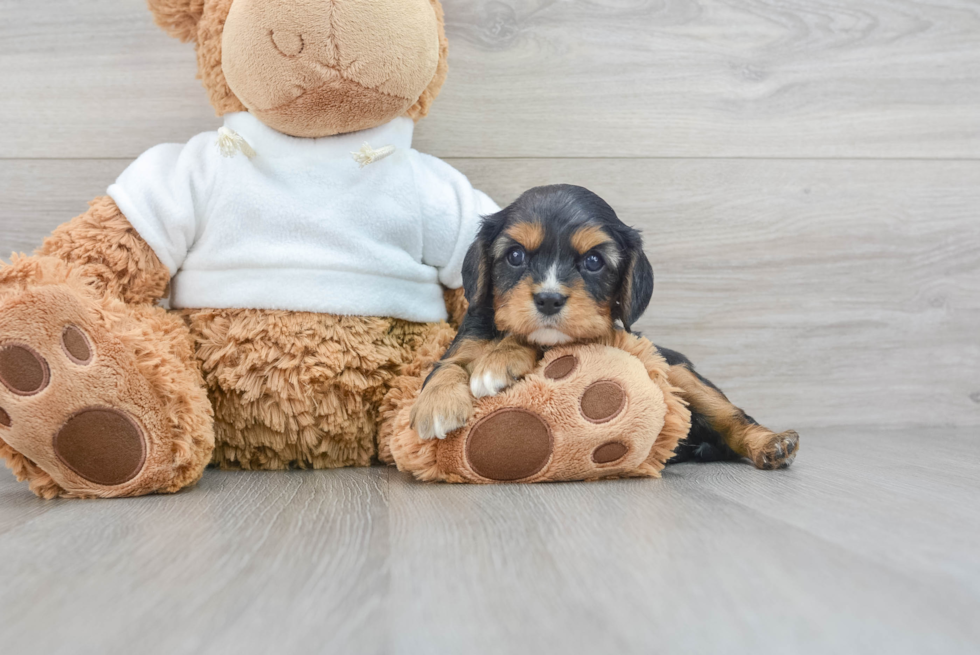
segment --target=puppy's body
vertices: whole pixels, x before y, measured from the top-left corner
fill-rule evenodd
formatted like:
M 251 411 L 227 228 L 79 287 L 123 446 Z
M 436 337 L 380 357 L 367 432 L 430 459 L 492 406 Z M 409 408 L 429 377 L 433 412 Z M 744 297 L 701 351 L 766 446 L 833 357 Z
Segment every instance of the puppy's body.
M 575 342 L 613 343 L 616 331 L 630 328 L 648 306 L 655 280 L 638 232 L 621 222 L 607 202 L 582 187 L 558 185 L 531 189 L 505 209 L 485 219 L 463 266 L 464 291 L 470 305 L 456 338 L 428 378 L 412 412 L 412 423 L 422 438 L 441 438 L 465 424 L 472 414 L 474 399 L 496 394 L 531 372 L 548 347 Z M 776 468 L 790 464 L 798 448 L 798 436 L 792 430 L 778 435 L 760 425 L 735 406 L 712 383 L 698 374 L 687 357 L 665 348 L 657 348 L 670 367 L 670 383 L 679 388 L 692 413 L 692 428 L 672 459 L 710 461 L 748 457 L 760 468 Z

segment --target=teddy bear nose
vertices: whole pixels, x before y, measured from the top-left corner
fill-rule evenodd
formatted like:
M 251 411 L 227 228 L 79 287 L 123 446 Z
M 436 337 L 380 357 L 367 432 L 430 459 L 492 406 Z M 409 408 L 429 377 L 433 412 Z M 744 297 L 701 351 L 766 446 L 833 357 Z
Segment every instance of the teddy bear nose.
M 544 292 L 534 294 L 533 298 L 538 311 L 547 316 L 551 316 L 556 314 L 561 311 L 567 300 L 567 296 L 556 292 Z
M 301 34 L 285 30 L 270 30 L 270 36 L 274 46 L 283 55 L 290 58 L 295 57 L 302 53 L 305 46 L 304 40 Z

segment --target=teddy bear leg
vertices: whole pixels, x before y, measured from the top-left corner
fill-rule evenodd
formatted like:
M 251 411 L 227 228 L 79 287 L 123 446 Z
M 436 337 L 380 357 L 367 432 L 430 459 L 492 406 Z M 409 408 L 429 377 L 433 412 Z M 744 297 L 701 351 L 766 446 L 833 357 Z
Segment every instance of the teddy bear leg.
M 409 426 L 409 413 L 421 389 L 424 378 L 449 347 L 456 335 L 457 327 L 450 323 L 441 322 L 425 325 L 423 332 L 415 342 L 407 341 L 406 357 L 396 376 L 387 385 L 386 392 L 379 409 L 378 456 L 381 461 L 388 464 L 396 464 L 392 451 L 393 440 L 400 440 L 405 459 L 417 457 L 423 462 L 434 451 L 435 443 L 421 441 Z M 460 300 L 464 310 L 466 300 Z M 461 294 L 455 294 L 454 298 L 462 298 Z M 447 306 L 450 297 L 447 292 Z
M 657 368 L 652 376 L 644 362 L 619 348 L 594 345 L 554 349 L 548 352 L 536 371 L 500 394 L 477 401 L 472 421 L 443 440 L 420 440 L 410 425 L 406 409 L 398 413 L 391 440 L 392 457 L 401 469 L 410 471 L 420 479 L 478 483 L 577 480 L 635 476 L 657 477 L 689 423 L 688 413 Z
M 191 328 L 216 416 L 216 446 L 213 462 L 224 468 L 248 469 L 327 468 L 370 465 L 377 452 L 378 412 L 389 383 L 423 340 L 428 326 L 383 317 L 363 317 L 266 310 L 186 310 L 182 313 Z
M 28 480 L 33 491 L 41 497 L 112 497 L 176 491 L 198 480 L 210 457 L 213 441 L 211 411 L 193 355 L 189 333 L 179 318 L 151 305 L 131 305 L 99 291 L 62 260 L 52 257 L 21 258 L 0 269 L 0 453 L 20 480 Z

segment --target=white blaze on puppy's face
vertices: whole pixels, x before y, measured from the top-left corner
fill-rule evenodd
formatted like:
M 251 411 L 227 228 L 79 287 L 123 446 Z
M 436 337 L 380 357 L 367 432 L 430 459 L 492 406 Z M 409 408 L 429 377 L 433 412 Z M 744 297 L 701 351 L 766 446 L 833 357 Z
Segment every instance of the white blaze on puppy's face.
M 557 264 L 551 266 L 544 280 L 535 291 L 538 293 L 563 293 L 563 291 L 557 277 Z

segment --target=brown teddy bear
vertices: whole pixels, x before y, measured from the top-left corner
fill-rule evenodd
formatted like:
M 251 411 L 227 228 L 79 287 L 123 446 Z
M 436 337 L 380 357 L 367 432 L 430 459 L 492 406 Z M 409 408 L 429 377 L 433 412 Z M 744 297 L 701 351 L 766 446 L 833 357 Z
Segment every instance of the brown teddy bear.
M 615 475 L 656 475 L 689 425 L 689 413 L 667 378 L 667 364 L 647 343 L 624 335 L 624 343 L 552 351 L 531 379 L 477 405 L 473 423 L 444 440 L 421 442 L 407 423 L 407 411 L 427 372 L 451 343 L 466 306 L 460 288 L 463 260 L 482 217 L 498 207 L 451 167 L 410 147 L 414 122 L 425 116 L 447 75 L 447 46 L 439 0 L 340 0 L 328 3 L 282 0 L 148 0 L 157 22 L 172 35 L 196 44 L 200 77 L 224 126 L 180 144 L 162 144 L 141 155 L 88 211 L 55 230 L 32 257 L 20 256 L 0 268 L 0 455 L 39 497 L 114 497 L 176 491 L 197 481 L 209 462 L 226 468 L 269 469 L 365 466 L 377 455 L 426 479 L 469 481 L 579 479 Z M 564 413 L 609 405 L 584 403 L 596 370 L 616 371 L 612 383 L 631 397 L 584 432 L 562 422 Z M 507 417 L 532 406 L 553 425 L 514 430 Z M 628 457 L 607 442 L 610 430 L 630 445 Z M 157 305 L 169 296 L 171 310 Z

